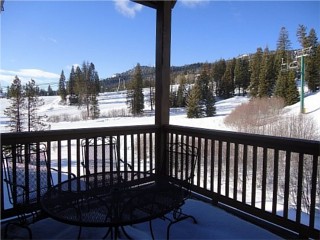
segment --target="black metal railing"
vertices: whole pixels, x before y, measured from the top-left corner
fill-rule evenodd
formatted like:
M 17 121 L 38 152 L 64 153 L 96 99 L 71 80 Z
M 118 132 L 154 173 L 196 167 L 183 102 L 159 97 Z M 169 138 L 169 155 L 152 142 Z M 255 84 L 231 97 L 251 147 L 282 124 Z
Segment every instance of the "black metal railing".
M 62 172 L 73 173 L 79 176 L 85 173 L 81 164 L 83 160 L 81 143 L 83 139 L 116 138 L 118 143 L 117 154 L 124 162 L 133 166 L 132 170 L 147 171 L 156 167 L 155 144 L 157 135 L 165 132 L 166 142 L 180 142 L 192 145 L 198 148 L 199 158 L 196 168 L 192 191 L 211 199 L 213 203 L 225 206 L 241 212 L 245 218 L 252 218 L 259 219 L 288 230 L 304 238 L 319 238 L 320 212 L 320 142 L 258 135 L 175 126 L 158 127 L 153 125 L 81 129 L 25 133 L 6 133 L 1 135 L 1 149 L 6 145 L 37 143 L 43 143 L 47 146 L 48 161 L 49 165 L 57 169 L 57 174 L 54 178 L 56 184 L 62 181 L 67 177 Z M 1 219 L 15 216 L 18 212 L 11 206 L 5 206 L 6 191 L 1 191 Z M 4 186 L 2 177 L 0 186 Z

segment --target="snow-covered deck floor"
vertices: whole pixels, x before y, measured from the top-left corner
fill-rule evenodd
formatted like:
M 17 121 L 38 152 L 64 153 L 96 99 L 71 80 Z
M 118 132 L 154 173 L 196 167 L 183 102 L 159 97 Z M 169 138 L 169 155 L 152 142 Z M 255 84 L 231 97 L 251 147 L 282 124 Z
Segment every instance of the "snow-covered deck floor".
M 183 207 L 184 212 L 192 215 L 197 219 L 198 223 L 194 224 L 190 218 L 173 225 L 170 232 L 170 239 L 280 239 L 280 237 L 264 229 L 252 224 L 209 204 L 202 201 L 190 199 L 186 201 L 186 203 Z M 49 218 L 32 225 L 33 239 L 76 239 L 78 235 L 79 227 L 65 224 L 56 221 L 50 218 Z M 125 227 L 126 232 L 134 239 L 151 239 L 151 236 L 148 223 L 143 223 Z M 83 228 L 82 230 L 81 239 L 102 239 L 108 229 L 100 228 Z M 169 222 L 159 219 L 153 220 L 153 226 L 155 239 L 166 239 L 166 229 Z M 21 233 L 27 234 L 26 231 L 16 229 Z M 119 239 L 124 239 L 122 234 Z

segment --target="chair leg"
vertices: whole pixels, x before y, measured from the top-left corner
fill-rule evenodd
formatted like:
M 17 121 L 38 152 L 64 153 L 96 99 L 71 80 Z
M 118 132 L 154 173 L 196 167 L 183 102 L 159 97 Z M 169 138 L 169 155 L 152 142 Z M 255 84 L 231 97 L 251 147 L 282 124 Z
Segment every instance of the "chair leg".
M 176 209 L 178 210 L 174 210 L 173 215 L 173 219 L 175 220 L 169 220 L 170 222 L 167 228 L 167 240 L 169 240 L 170 230 L 171 226 L 176 223 L 184 220 L 190 218 L 192 219 L 194 224 L 197 224 L 197 220 L 193 216 L 182 213 L 181 209 Z
M 78 238 L 79 240 L 81 235 L 82 229 L 81 225 L 79 228 L 78 236 L 77 240 Z
M 154 235 L 152 225 L 152 221 L 149 221 L 149 226 L 152 238 L 152 240 L 156 239 L 154 237 Z
M 32 233 L 31 229 L 27 226 L 22 225 L 18 223 L 14 223 L 15 222 L 11 223 L 8 223 L 5 228 L 4 235 L 5 240 L 8 236 L 8 230 L 10 225 L 14 225 L 18 227 L 26 229 L 28 231 L 29 239 L 32 239 Z

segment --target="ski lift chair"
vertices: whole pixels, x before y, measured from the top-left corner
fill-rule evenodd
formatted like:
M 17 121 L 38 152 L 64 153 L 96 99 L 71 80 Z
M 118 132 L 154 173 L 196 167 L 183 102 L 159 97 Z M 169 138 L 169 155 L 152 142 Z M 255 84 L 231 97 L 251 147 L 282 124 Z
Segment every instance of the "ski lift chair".
M 119 158 L 118 153 L 119 155 L 117 140 L 115 137 L 96 137 L 98 138 L 83 139 L 81 144 L 82 146 L 82 153 L 83 159 L 81 163 L 83 167 L 84 174 L 88 175 L 89 174 L 104 172 L 115 172 L 120 171 L 121 163 L 124 164 L 124 170 L 131 169 L 131 165 Z
M 9 227 L 12 225 L 18 226 L 27 230 L 31 240 L 32 236 L 32 232 L 29 225 L 47 217 L 40 208 L 40 199 L 47 191 L 47 190 L 53 186 L 53 179 L 51 174 L 51 170 L 57 170 L 50 167 L 47 161 L 47 152 L 45 144 L 37 144 L 11 145 L 2 149 L 2 165 L 4 176 L 4 181 L 7 187 L 9 200 L 13 207 L 13 210 L 17 212 L 17 221 L 12 222 L 10 221 L 5 227 L 4 234 L 4 238 L 7 238 Z M 69 177 L 76 177 L 72 173 Z

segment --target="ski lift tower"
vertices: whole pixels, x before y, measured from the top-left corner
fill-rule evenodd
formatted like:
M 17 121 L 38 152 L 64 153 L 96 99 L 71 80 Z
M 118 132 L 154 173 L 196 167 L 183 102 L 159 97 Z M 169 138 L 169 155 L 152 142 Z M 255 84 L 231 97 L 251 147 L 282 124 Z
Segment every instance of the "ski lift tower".
M 310 46 L 311 47 L 301 49 L 294 52 L 296 60 L 300 58 L 300 75 L 301 85 L 300 102 L 300 111 L 301 113 L 305 113 L 304 104 L 304 84 L 305 70 L 305 66 L 304 59 L 305 57 L 310 55 L 311 53 L 312 47 Z
M 290 69 L 299 69 L 300 67 L 300 80 L 301 84 L 300 95 L 300 111 L 301 113 L 305 113 L 304 104 L 304 84 L 305 70 L 305 66 L 304 59 L 305 57 L 310 55 L 311 53 L 312 47 L 309 47 L 301 49 L 294 51 L 294 53 L 295 61 L 291 62 L 290 64 L 286 63 L 285 64 L 282 58 L 281 70 L 284 71 L 286 71 Z M 300 63 L 298 60 L 300 57 Z

